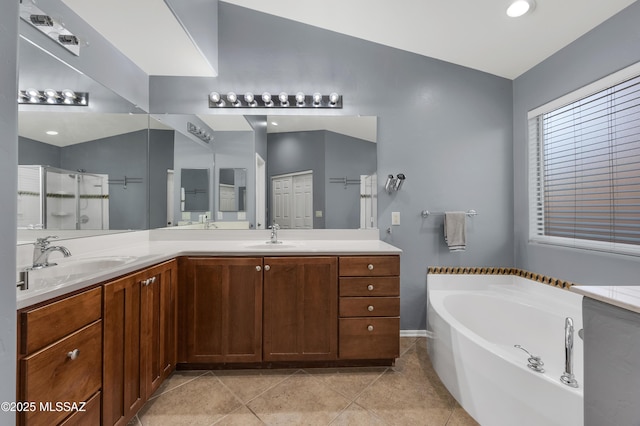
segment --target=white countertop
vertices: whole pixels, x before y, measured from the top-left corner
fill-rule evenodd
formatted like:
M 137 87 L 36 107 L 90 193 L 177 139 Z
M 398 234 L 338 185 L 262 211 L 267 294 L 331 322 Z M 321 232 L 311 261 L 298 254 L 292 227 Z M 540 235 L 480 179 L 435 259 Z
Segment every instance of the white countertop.
M 569 289 L 572 291 L 587 297 L 597 300 L 625 309 L 638 313 L 640 313 L 640 286 L 584 286 L 574 285 Z
M 402 250 L 372 237 L 378 235 L 373 233 L 316 233 L 280 232 L 281 244 L 267 244 L 269 233 L 244 233 L 249 231 L 238 233 L 218 231 L 213 240 L 208 233 L 188 234 L 170 231 L 171 235 L 155 233 L 148 234 L 113 236 L 108 239 L 84 239 L 60 241 L 58 245 L 65 245 L 74 255 L 62 260 L 59 253 L 52 253 L 50 260 L 62 266 L 80 260 L 123 257 L 129 256 L 133 259 L 124 264 L 95 271 L 78 278 L 73 278 L 58 285 L 24 290 L 17 289 L 17 308 L 21 309 L 71 292 L 181 256 L 264 256 L 309 255 L 365 255 L 400 254 Z M 315 239 L 292 239 L 292 237 L 308 236 Z M 31 245 L 21 251 L 34 249 Z M 26 253 L 18 257 L 24 261 Z M 20 271 L 24 266 L 16 268 Z M 340 235 L 349 239 L 339 238 Z

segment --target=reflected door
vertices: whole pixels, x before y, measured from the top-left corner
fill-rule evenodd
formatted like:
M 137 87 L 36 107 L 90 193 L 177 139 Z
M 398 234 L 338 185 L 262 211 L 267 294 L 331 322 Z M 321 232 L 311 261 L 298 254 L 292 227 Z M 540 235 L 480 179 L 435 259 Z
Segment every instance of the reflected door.
M 299 173 L 301 174 L 284 175 L 272 178 L 272 197 L 273 221 L 279 225 L 282 229 L 313 229 L 313 176 L 312 172 Z

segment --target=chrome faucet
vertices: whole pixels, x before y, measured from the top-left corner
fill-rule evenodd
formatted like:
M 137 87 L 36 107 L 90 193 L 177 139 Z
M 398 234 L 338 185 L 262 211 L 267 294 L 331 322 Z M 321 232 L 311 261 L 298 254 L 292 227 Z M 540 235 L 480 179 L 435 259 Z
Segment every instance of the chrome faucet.
M 44 238 L 38 238 L 34 244 L 33 261 L 32 266 L 26 269 L 31 270 L 40 269 L 56 265 L 56 263 L 50 263 L 48 259 L 51 253 L 55 251 L 58 251 L 62 253 L 65 258 L 71 256 L 71 252 L 66 247 L 60 246 L 50 246 L 50 239 L 59 238 L 56 236 L 48 236 Z
M 573 373 L 573 341 L 574 327 L 572 318 L 567 317 L 565 321 L 565 370 L 560 379 L 562 383 L 571 387 L 578 388 L 578 383 Z
M 275 223 L 270 227 L 271 230 L 270 243 L 274 244 L 278 244 L 279 243 L 277 234 L 280 227 L 277 223 L 273 222 Z

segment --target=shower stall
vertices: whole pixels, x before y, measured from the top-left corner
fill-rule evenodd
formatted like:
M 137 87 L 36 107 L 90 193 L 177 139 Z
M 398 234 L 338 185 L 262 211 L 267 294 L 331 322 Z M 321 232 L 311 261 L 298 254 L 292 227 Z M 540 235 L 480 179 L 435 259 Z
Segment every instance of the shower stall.
M 20 165 L 18 172 L 18 229 L 60 229 L 64 230 L 79 229 L 104 230 L 109 229 L 109 198 L 108 175 L 87 173 L 83 171 L 71 171 L 48 166 L 34 165 Z

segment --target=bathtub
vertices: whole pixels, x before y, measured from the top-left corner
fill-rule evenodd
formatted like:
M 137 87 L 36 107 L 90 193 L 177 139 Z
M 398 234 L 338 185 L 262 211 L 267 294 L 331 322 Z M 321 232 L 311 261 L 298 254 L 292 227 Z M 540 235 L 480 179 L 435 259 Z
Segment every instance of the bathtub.
M 427 308 L 428 352 L 436 372 L 449 391 L 466 411 L 483 426 L 518 425 L 544 426 L 549 425 L 583 425 L 583 343 L 577 332 L 582 328 L 581 295 L 513 275 L 441 274 L 428 274 Z M 559 381 L 565 366 L 564 339 L 565 317 L 572 317 L 575 326 L 573 368 L 579 387 L 573 389 Z M 520 345 L 543 359 L 545 372 L 540 374 L 527 367 L 527 354 L 513 345 Z

